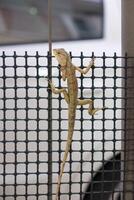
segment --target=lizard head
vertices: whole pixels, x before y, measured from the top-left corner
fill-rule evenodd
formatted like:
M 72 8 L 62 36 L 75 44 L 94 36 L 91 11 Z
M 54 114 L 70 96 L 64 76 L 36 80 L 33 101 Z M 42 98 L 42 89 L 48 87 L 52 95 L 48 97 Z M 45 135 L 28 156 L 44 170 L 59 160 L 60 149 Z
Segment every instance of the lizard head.
M 62 48 L 58 49 L 53 49 L 53 53 L 55 57 L 60 65 L 60 68 L 62 79 L 65 81 L 67 77 L 67 63 L 70 59 L 70 57 L 68 53 Z

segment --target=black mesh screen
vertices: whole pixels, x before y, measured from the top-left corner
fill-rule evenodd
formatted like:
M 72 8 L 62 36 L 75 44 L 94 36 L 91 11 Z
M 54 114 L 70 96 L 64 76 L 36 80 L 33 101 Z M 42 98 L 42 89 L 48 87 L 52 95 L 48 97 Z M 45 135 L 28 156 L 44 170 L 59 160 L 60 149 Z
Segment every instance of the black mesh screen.
M 48 84 L 44 76 L 52 79 L 56 87 L 66 87 L 66 85 L 61 79 L 59 71 L 58 64 L 54 58 L 52 58 L 52 67 L 49 66 L 50 60 L 50 55 L 39 55 L 37 51 L 34 55 L 28 55 L 26 51 L 24 55 L 17 55 L 16 53 L 9 55 L 3 52 L 0 57 L 0 199 L 11 200 L 15 199 L 18 200 L 46 200 L 54 199 L 58 174 L 60 170 L 60 163 L 63 157 L 66 142 L 68 126 L 67 127 L 68 116 L 67 112 L 68 108 L 66 103 L 61 95 L 54 95 L 48 87 Z M 86 99 L 87 98 L 93 99 L 95 107 L 106 107 L 104 111 L 99 111 L 96 115 L 90 116 L 87 111 L 87 106 L 77 108 L 76 115 L 76 120 L 72 146 L 68 159 L 65 166 L 65 171 L 62 180 L 60 195 L 60 199 L 73 200 L 77 199 L 92 200 L 99 200 L 120 199 L 123 191 L 123 184 L 126 179 L 123 182 L 124 172 L 124 145 L 126 129 L 125 123 L 126 119 L 125 111 L 126 105 L 126 82 L 127 57 L 119 57 L 115 54 L 112 56 L 106 56 L 105 53 L 101 56 L 97 56 L 93 54 L 89 56 L 84 56 L 83 53 L 77 56 L 71 54 L 72 62 L 76 65 L 80 66 L 87 65 L 92 56 L 96 56 L 95 67 L 86 75 L 77 74 L 79 89 L 79 97 Z M 122 59 L 126 62 L 125 64 L 121 64 Z M 129 193 L 134 193 L 131 189 Z M 127 156 L 132 152 L 128 152 Z

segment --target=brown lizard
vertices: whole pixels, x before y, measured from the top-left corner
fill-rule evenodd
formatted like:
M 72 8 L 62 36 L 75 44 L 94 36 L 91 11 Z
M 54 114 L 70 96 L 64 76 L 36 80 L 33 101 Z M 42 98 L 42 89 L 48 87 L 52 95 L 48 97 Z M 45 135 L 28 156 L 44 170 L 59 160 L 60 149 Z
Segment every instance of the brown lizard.
M 77 71 L 78 71 L 83 74 L 86 74 L 94 64 L 94 59 L 91 60 L 89 64 L 86 68 L 82 69 L 79 67 L 74 66 L 71 61 L 71 59 L 68 53 L 63 49 L 54 49 L 53 52 L 54 55 L 60 65 L 60 70 L 63 81 L 65 81 L 67 78 L 67 85 L 68 91 L 64 88 L 59 88 L 61 89 L 55 88 L 54 84 L 50 81 L 49 82 L 51 89 L 54 94 L 58 94 L 62 93 L 64 96 L 66 103 L 67 101 L 68 107 L 68 133 L 67 140 L 66 144 L 65 151 L 61 165 L 60 173 L 58 179 L 56 194 L 56 196 L 55 200 L 59 200 L 58 199 L 60 188 L 61 181 L 64 170 L 65 163 L 69 152 L 72 140 L 72 138 L 74 130 L 75 121 L 76 109 L 77 105 L 81 105 L 80 106 L 84 105 L 89 104 L 88 112 L 90 115 L 94 115 L 98 110 L 102 110 L 99 108 L 94 109 L 93 102 L 91 99 L 78 99 L 78 88 L 77 79 L 75 73 Z

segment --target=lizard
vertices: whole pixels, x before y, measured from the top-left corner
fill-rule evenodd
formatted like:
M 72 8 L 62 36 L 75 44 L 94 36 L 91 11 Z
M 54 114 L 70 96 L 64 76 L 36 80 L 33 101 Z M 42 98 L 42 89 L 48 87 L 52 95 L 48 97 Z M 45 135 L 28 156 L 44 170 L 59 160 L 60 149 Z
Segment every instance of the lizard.
M 91 60 L 88 66 L 83 68 L 77 67 L 71 62 L 71 58 L 69 54 L 62 48 L 58 48 L 60 49 L 53 49 L 53 53 L 58 62 L 60 66 L 60 70 L 61 76 L 64 82 L 67 78 L 67 90 L 64 88 L 56 88 L 54 84 L 53 84 L 51 80 L 49 82 L 50 88 L 53 94 L 60 94 L 62 93 L 66 102 L 68 105 L 68 133 L 67 140 L 62 162 L 60 168 L 60 173 L 58 177 L 56 193 L 55 200 L 58 200 L 60 189 L 61 181 L 64 170 L 66 160 L 71 147 L 72 139 L 74 130 L 76 113 L 76 109 L 79 104 L 81 106 L 89 104 L 88 111 L 88 112 L 90 115 L 94 115 L 97 111 L 102 110 L 102 108 L 94 108 L 93 101 L 94 100 L 88 99 L 78 99 L 78 86 L 76 74 L 76 71 L 80 72 L 82 74 L 86 74 L 94 64 L 94 58 Z

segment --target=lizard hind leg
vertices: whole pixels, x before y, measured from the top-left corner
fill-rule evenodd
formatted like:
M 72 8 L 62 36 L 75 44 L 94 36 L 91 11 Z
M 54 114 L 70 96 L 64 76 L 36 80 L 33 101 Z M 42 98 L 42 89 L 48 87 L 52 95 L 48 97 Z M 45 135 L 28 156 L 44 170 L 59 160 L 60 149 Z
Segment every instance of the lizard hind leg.
M 100 110 L 102 110 L 102 108 L 94 108 L 93 104 L 93 100 L 89 99 L 77 99 L 77 105 L 83 106 L 84 105 L 89 105 L 88 109 L 88 113 L 91 115 L 93 115 Z

